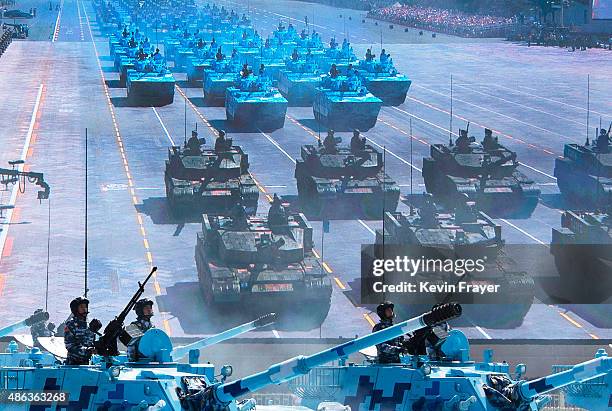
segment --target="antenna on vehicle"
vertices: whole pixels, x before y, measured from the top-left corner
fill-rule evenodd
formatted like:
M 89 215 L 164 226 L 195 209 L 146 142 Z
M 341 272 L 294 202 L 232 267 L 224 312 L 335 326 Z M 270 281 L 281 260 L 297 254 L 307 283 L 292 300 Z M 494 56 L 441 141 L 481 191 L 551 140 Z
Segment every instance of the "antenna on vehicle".
M 413 194 L 413 170 L 414 166 L 413 165 L 413 139 L 412 122 L 412 118 L 411 116 L 409 120 L 410 136 L 410 215 L 413 215 L 413 203 L 412 203 L 414 199 Z
M 84 255 L 85 260 L 84 269 L 84 296 L 87 297 L 88 293 L 88 152 L 88 130 L 89 129 L 85 128 L 85 232 Z
M 184 106 L 184 144 L 186 147 L 187 143 L 187 98 L 185 95 L 184 101 L 185 99 Z
M 453 77 L 451 73 L 450 78 L 450 114 L 449 135 L 449 146 L 453 146 L 452 134 L 453 126 Z
M 589 125 L 590 119 L 590 74 L 588 74 L 587 77 L 587 113 L 586 128 L 586 132 L 587 140 L 588 142 L 588 138 L 590 123 Z

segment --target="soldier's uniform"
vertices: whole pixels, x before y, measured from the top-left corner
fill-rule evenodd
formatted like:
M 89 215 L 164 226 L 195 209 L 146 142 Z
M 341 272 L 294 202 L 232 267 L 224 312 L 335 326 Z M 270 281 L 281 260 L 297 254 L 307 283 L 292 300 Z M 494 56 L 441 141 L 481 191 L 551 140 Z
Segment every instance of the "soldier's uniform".
M 153 306 L 153 301 L 148 299 L 141 299 L 135 304 L 134 309 L 137 314 L 137 319 L 125 328 L 125 332 L 122 336 L 122 342 L 126 343 L 127 349 L 127 354 L 130 361 L 135 361 L 140 358 L 140 354 L 138 350 L 138 344 L 143 334 L 150 329 L 154 327 L 151 321 L 151 316 L 145 316 L 142 310 L 147 305 Z
M 72 317 L 66 321 L 64 329 L 64 341 L 67 353 L 66 365 L 88 365 L 94 350 L 95 333 L 90 329 L 86 319 L 87 313 L 79 315 L 78 309 L 79 305 L 84 304 L 88 306 L 89 302 L 87 299 L 79 297 L 70 302 Z
M 382 364 L 397 363 L 401 363 L 400 355 L 403 351 L 404 337 L 400 336 L 376 345 L 378 362 Z M 394 304 L 390 302 L 383 302 L 377 308 L 377 313 L 380 318 L 380 322 L 374 326 L 372 332 L 376 332 L 387 328 L 393 326 L 393 318 L 387 318 L 385 312 L 387 308 L 394 309 Z

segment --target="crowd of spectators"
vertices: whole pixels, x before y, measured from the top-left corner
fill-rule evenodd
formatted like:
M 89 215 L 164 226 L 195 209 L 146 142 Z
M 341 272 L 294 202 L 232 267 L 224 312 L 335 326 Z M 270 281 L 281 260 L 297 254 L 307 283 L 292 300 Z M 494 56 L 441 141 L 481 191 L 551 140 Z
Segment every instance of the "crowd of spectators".
M 404 5 L 396 4 L 392 6 L 374 9 L 367 13 L 369 17 L 420 29 L 438 32 L 465 37 L 505 37 L 508 31 L 515 23 L 514 18 L 496 16 L 487 14 L 473 14 L 455 10 L 416 5 Z

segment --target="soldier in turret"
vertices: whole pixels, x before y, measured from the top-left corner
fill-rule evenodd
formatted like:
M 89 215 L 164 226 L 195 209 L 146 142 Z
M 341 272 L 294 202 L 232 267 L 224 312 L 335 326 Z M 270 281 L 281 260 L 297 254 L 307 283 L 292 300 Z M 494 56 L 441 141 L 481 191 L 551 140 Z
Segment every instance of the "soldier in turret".
M 465 152 L 469 151 L 470 140 L 468 136 L 468 131 L 466 130 L 460 130 L 460 135 L 457 139 L 456 141 L 457 149 L 461 152 Z
M 364 150 L 366 146 L 366 138 L 360 136 L 360 131 L 356 129 L 356 130 L 353 131 L 353 135 L 351 139 L 350 144 L 351 151 L 356 152 Z
M 299 60 L 299 54 L 296 48 L 294 48 L 291 57 L 292 61 L 296 62 L 297 61 Z
M 329 73 L 331 78 L 336 78 L 339 76 L 339 72 L 337 68 L 336 64 L 332 64 Z
M 600 152 L 607 152 L 609 147 L 610 142 L 609 139 L 609 134 L 604 128 L 600 128 L 600 133 L 597 139 L 596 144 L 596 145 Z
M 404 350 L 403 346 L 405 337 L 401 336 L 376 345 L 378 362 L 382 364 L 399 363 L 401 362 L 400 355 Z M 377 306 L 376 312 L 380 319 L 380 320 L 373 328 L 372 332 L 381 331 L 394 325 L 394 320 L 395 316 L 394 311 L 394 304 L 389 301 L 385 301 Z
M 490 129 L 485 129 L 485 136 L 482 143 L 484 149 L 487 150 L 493 150 L 498 148 L 499 146 L 497 139 L 492 137 L 492 130 Z
M 197 156 L 197 155 L 201 155 L 201 147 L 204 143 L 203 141 L 198 138 L 198 132 L 194 129 L 191 136 L 187 142 L 186 147 L 186 151 L 188 155 Z
M 223 60 L 225 56 L 224 56 L 222 52 L 221 47 L 219 47 L 215 55 L 215 60 L 219 62 Z M 213 43 L 211 43 L 211 48 L 213 47 Z
M 92 356 L 95 352 L 94 342 L 96 333 L 102 326 L 99 320 L 93 319 L 88 325 L 87 320 L 89 299 L 78 297 L 70 302 L 70 308 L 72 316 L 66 323 L 64 329 L 64 341 L 68 354 L 67 353 L 66 365 L 88 365 Z
M 240 201 L 234 205 L 230 211 L 230 216 L 233 227 L 238 228 L 243 228 L 248 226 L 248 219 L 245 207 L 244 207 Z
M 215 141 L 215 146 L 214 148 L 216 152 L 220 152 L 229 151 L 231 148 L 231 139 L 227 139 L 225 130 L 219 130 L 219 135 Z
M 327 152 L 335 152 L 337 149 L 338 139 L 336 139 L 334 135 L 334 131 L 330 129 L 327 134 L 323 142 L 324 147 Z
M 136 320 L 126 327 L 120 338 L 121 341 L 126 345 L 128 357 L 131 361 L 135 361 L 139 359 L 138 344 L 140 339 L 145 332 L 154 327 L 151 321 L 151 317 L 153 316 L 153 308 L 154 302 L 146 298 L 138 300 L 134 306 L 134 310 L 137 316 Z
M 268 224 L 271 226 L 276 226 L 287 225 L 288 221 L 287 215 L 285 210 L 279 197 L 275 192 L 270 208 L 268 212 Z
M 244 79 L 248 78 L 251 73 L 251 71 L 248 67 L 248 63 L 244 63 L 242 68 L 240 72 L 241 77 Z
M 390 54 L 387 54 L 385 49 L 382 49 L 379 57 L 381 65 L 382 64 L 384 64 L 388 62 L 390 57 Z
M 337 48 L 338 44 L 335 37 L 332 37 L 330 41 L 329 46 L 332 50 L 333 49 Z
M 368 62 L 374 61 L 373 60 L 375 56 L 372 52 L 370 48 L 368 48 L 365 55 L 365 60 Z

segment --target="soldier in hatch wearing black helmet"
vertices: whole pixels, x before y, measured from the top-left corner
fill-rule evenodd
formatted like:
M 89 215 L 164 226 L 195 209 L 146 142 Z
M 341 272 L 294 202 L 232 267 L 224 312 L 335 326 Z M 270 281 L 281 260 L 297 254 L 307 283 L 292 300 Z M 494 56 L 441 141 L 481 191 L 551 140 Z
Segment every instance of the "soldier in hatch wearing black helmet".
M 121 336 L 121 340 L 127 347 L 127 354 L 130 361 L 135 361 L 139 359 L 138 344 L 140 338 L 145 332 L 154 327 L 151 321 L 151 317 L 153 316 L 153 308 L 154 302 L 146 298 L 138 300 L 134 306 L 134 310 L 137 316 L 136 320 L 131 323 L 125 328 L 125 332 Z
M 382 364 L 396 363 L 400 363 L 400 355 L 404 350 L 403 346 L 405 337 L 401 336 L 376 345 L 378 362 Z M 375 332 L 383 330 L 394 325 L 393 322 L 395 316 L 394 311 L 394 304 L 389 301 L 385 301 L 377 306 L 377 314 L 380 318 L 379 323 L 374 326 L 372 332 Z
M 88 325 L 87 320 L 89 299 L 78 297 L 70 302 L 70 308 L 73 316 L 66 322 L 64 329 L 64 340 L 67 353 L 66 365 L 88 365 L 92 356 L 95 352 L 94 342 L 96 333 L 102 326 L 99 320 L 93 319 Z

